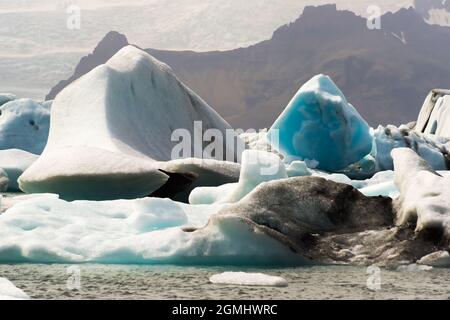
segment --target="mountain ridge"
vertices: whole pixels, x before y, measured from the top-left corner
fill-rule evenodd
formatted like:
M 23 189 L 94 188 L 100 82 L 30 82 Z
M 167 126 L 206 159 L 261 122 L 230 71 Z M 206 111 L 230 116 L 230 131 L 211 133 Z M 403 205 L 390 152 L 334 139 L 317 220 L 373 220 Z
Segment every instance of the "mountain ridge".
M 200 95 L 234 127 L 246 128 L 260 128 L 270 126 L 302 84 L 316 74 L 323 73 L 331 76 L 363 116 L 372 125 L 408 122 L 415 119 L 427 92 L 434 87 L 450 87 L 450 69 L 447 58 L 450 54 L 450 28 L 427 24 L 415 9 L 402 9 L 395 13 L 387 13 L 381 17 L 382 30 L 368 30 L 367 20 L 349 11 L 338 10 L 334 4 L 316 7 L 306 7 L 303 14 L 297 20 L 274 31 L 272 38 L 248 47 L 225 51 L 200 52 L 145 49 L 152 55 L 171 66 L 179 78 Z M 81 75 L 74 74 L 74 78 Z

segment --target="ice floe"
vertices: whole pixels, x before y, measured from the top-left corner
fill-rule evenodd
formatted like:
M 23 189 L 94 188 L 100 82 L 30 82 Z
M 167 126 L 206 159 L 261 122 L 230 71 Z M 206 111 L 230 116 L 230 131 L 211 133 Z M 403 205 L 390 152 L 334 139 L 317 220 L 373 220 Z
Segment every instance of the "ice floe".
M 336 171 L 360 160 L 371 152 L 372 146 L 372 138 L 369 127 L 365 120 L 361 117 L 353 106 L 349 104 L 343 94 L 328 76 L 318 75 L 303 85 L 280 116 L 275 122 L 268 133 L 268 141 L 276 141 L 275 136 L 279 136 L 279 146 L 274 146 L 288 159 L 313 160 L 317 162 L 317 168 L 329 171 Z
M 8 179 L 8 183 L 7 188 L 8 191 L 19 191 L 19 188 L 17 180 L 22 173 L 37 160 L 38 156 L 34 154 L 22 150 L 16 149 L 9 149 L 7 150 L 0 150 L 0 168 L 5 172 Z
M 4 105 L 6 103 L 17 99 L 17 98 L 14 94 L 6 93 L 0 93 L 0 106 Z
M 416 226 L 416 232 L 421 233 L 437 242 L 443 241 L 448 243 L 450 239 L 450 181 L 449 177 L 444 177 L 432 169 L 430 165 L 415 152 L 407 148 L 400 148 L 392 150 L 392 155 L 394 159 L 395 175 L 395 182 L 401 194 L 398 200 L 396 200 L 397 216 L 397 225 L 404 225 L 412 221 Z
M 31 298 L 22 290 L 16 287 L 12 282 L 5 278 L 1 277 L 0 278 L 0 300 L 27 300 Z
M 233 272 L 226 272 L 214 275 L 210 277 L 210 282 L 214 284 L 236 285 L 245 286 L 260 286 L 283 287 L 288 287 L 288 282 L 284 278 L 276 276 L 272 276 L 260 273 Z
M 420 259 L 417 263 L 419 264 L 431 266 L 436 267 L 450 267 L 450 255 L 448 251 L 438 251 L 425 256 Z
M 225 205 L 194 206 L 178 203 L 165 199 L 150 198 L 131 200 L 101 201 L 81 201 L 67 202 L 54 195 L 34 197 L 17 203 L 0 216 L 0 262 L 7 262 L 75 263 L 84 262 L 113 263 L 125 264 L 129 263 L 226 264 L 300 264 L 303 260 L 286 247 L 257 228 L 247 224 L 237 217 L 214 215 Z
M 193 204 L 205 204 L 210 203 L 213 199 L 220 203 L 233 203 L 237 202 L 259 185 L 264 182 L 274 180 L 288 178 L 285 166 L 277 155 L 269 152 L 254 150 L 245 150 L 242 155 L 242 161 L 239 182 L 234 184 L 229 184 L 215 188 L 205 188 L 203 187 L 195 189 L 191 194 L 189 200 Z
M 45 103 L 38 103 L 30 99 L 18 99 L 6 103 L 0 106 L 0 149 L 21 149 L 36 154 L 41 154 L 47 142 L 49 132 L 50 118 L 50 108 L 51 102 Z
M 57 193 L 68 199 L 92 199 L 105 200 L 121 198 L 134 198 L 149 195 L 164 185 L 169 177 L 160 171 L 159 161 L 173 160 L 174 147 L 181 143 L 172 134 L 178 129 L 193 136 L 195 141 L 185 141 L 191 157 L 198 157 L 196 150 L 210 144 L 202 140 L 204 134 L 209 129 L 215 130 L 227 137 L 226 132 L 231 127 L 198 96 L 177 79 L 170 68 L 136 47 L 128 46 L 122 49 L 105 64 L 96 68 L 60 92 L 53 103 L 51 126 L 48 143 L 41 157 L 20 177 L 20 187 L 27 192 Z M 237 160 L 239 156 L 233 146 L 238 138 L 232 135 L 230 139 L 223 142 L 216 154 L 227 155 L 231 153 L 231 160 Z M 196 142 L 195 137 L 200 138 L 200 145 Z

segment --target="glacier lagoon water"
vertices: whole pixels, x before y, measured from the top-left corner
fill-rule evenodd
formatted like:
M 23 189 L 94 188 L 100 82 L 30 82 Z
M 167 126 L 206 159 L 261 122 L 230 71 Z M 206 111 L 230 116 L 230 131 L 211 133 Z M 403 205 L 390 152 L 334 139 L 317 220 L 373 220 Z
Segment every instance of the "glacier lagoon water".
M 398 271 L 381 269 L 381 290 L 371 291 L 367 286 L 368 275 L 365 267 L 325 266 L 275 269 L 215 267 L 144 266 L 140 265 L 103 265 L 89 264 L 81 265 L 45 264 L 18 264 L 14 265 L 0 265 L 0 276 L 8 279 L 34 299 L 255 299 L 415 299 L 450 299 L 450 269 L 434 269 L 427 271 Z M 231 285 L 216 285 L 209 282 L 210 276 L 227 271 L 259 272 L 282 277 L 288 281 L 289 286 L 284 288 L 270 287 L 255 287 Z M 74 288 L 73 267 L 79 268 L 80 289 Z

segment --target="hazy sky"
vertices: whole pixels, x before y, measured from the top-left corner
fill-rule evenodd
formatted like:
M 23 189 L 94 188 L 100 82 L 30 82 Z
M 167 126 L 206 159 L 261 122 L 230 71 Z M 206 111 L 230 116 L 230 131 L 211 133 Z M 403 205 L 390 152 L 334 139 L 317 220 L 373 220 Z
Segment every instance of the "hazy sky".
M 212 50 L 225 50 L 250 45 L 269 38 L 277 28 L 298 18 L 306 5 L 320 5 L 337 1 L 338 8 L 351 10 L 361 15 L 366 15 L 368 6 L 377 4 L 382 12 L 395 11 L 402 7 L 412 6 L 412 0 L 240 0 L 0 0 L 0 40 L 4 45 L 0 47 L 0 92 L 11 91 L 21 96 L 28 96 L 41 99 L 55 83 L 68 77 L 81 57 L 91 51 L 107 32 L 113 30 L 125 33 L 130 42 L 146 48 L 150 47 L 162 49 L 207 51 Z M 67 29 L 67 22 L 70 16 L 66 10 L 71 4 L 81 8 L 80 29 Z

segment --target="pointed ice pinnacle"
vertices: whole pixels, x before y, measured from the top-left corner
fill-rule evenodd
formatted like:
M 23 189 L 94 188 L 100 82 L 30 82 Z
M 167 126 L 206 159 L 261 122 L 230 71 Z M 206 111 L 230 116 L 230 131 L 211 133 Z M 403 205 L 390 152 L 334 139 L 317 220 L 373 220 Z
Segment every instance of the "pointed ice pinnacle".
M 105 64 L 98 67 L 71 84 L 58 94 L 52 107 L 51 116 L 51 126 L 47 145 L 42 155 L 20 178 L 19 182 L 22 190 L 29 193 L 56 193 L 67 199 L 79 199 L 102 200 L 132 198 L 147 196 L 166 183 L 168 176 L 160 171 L 162 161 L 171 160 L 171 153 L 177 142 L 171 140 L 173 131 L 177 129 L 184 129 L 191 133 L 198 130 L 216 129 L 226 136 L 226 130 L 232 128 L 198 96 L 178 80 L 170 68 L 143 51 L 133 46 L 127 46 L 122 49 Z M 231 148 L 227 140 L 223 146 L 225 155 Z M 193 127 L 196 121 L 201 121 L 202 128 Z
M 372 146 L 372 139 L 369 126 L 352 105 L 348 103 L 344 95 L 328 76 L 317 75 L 301 87 L 284 111 L 276 121 L 268 133 L 268 138 L 270 142 L 278 129 L 279 139 L 279 150 L 287 159 L 316 160 L 318 164 L 317 168 L 329 171 L 336 171 L 358 161 L 371 152 Z

